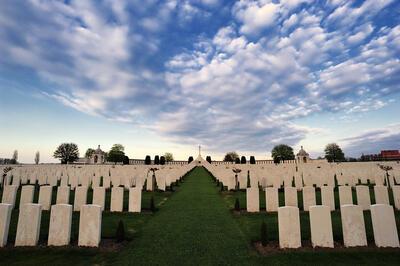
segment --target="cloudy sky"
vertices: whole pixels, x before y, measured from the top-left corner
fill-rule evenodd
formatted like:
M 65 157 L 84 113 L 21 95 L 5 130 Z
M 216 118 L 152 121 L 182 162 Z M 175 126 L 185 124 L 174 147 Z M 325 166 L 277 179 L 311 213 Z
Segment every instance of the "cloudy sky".
M 60 142 L 76 142 L 82 155 L 87 148 L 101 144 L 105 151 L 114 143 L 124 144 L 129 158 L 143 158 L 147 154 L 174 153 L 176 159 L 186 159 L 190 155 L 196 155 L 197 145 L 201 144 L 205 153 L 219 160 L 226 151 L 236 150 L 240 155 L 255 155 L 259 159 L 268 158 L 273 145 L 284 143 L 292 145 L 296 150 L 302 145 L 315 157 L 322 154 L 324 146 L 330 142 L 338 142 L 349 156 L 378 152 L 382 149 L 400 149 L 400 2 L 395 0 L 370 0 L 360 1 L 338 0 L 315 1 L 309 0 L 232 0 L 113 0 L 93 1 L 71 0 L 3 0 L 0 4 L 0 157 L 10 157 L 16 148 L 21 162 L 32 162 L 36 151 L 41 151 L 42 162 L 53 162 L 52 153 Z

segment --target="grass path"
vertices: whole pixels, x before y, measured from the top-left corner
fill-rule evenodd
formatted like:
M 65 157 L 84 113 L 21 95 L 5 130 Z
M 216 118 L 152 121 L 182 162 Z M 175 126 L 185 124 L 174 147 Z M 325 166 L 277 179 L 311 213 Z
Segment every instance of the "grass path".
M 230 264 L 244 262 L 251 250 L 247 241 L 241 232 L 239 226 L 232 217 L 224 201 L 218 194 L 218 189 L 212 181 L 210 176 L 204 168 L 195 168 L 185 179 L 178 192 L 166 202 L 161 211 L 146 224 L 142 230 L 142 237 L 135 239 L 132 248 L 128 247 L 119 253 L 117 262 L 126 263 L 131 257 L 134 264 L 152 264 L 173 265 L 182 263 L 187 264 Z

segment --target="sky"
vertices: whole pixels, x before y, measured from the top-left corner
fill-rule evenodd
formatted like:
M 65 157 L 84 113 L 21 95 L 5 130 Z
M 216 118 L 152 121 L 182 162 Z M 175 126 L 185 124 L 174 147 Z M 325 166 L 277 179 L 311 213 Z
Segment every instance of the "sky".
M 175 158 L 185 160 L 191 155 L 196 157 L 199 143 L 204 154 L 220 161 L 226 152 L 233 151 L 246 156 L 255 155 L 257 159 L 269 159 L 272 146 L 283 143 L 291 145 L 296 152 L 302 145 L 314 158 L 322 155 L 326 143 L 337 142 L 347 155 L 357 157 L 364 153 L 378 153 L 383 149 L 400 149 L 400 1 L 392 0 L 351 1 L 347 0 L 243 0 L 239 1 L 207 0 L 63 0 L 3 0 L 0 4 L 0 158 L 10 158 L 14 150 L 18 150 L 20 162 L 33 163 L 36 150 L 41 153 L 41 162 L 57 162 L 51 155 L 61 142 L 77 143 L 82 157 L 88 148 L 100 146 L 106 151 L 115 143 L 123 144 L 130 159 L 172 152 Z

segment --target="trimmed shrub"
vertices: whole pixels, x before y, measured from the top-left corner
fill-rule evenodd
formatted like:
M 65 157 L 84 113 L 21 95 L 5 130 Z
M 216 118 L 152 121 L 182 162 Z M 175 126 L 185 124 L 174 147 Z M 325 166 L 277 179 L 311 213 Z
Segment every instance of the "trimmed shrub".
M 242 164 L 246 164 L 247 162 L 246 158 L 247 157 L 243 156 L 242 155 L 240 163 Z
M 129 165 L 129 157 L 128 156 L 124 156 L 123 160 L 123 164 L 125 165 Z
M 240 164 L 240 162 L 241 162 L 239 158 L 236 158 L 235 160 L 235 164 Z
M 124 241 L 125 239 L 125 232 L 124 225 L 122 220 L 120 220 L 118 224 L 118 226 L 116 232 L 116 241 L 119 243 Z
M 188 162 L 189 164 L 194 160 L 192 156 L 191 155 L 188 159 Z
M 206 159 L 206 161 L 210 163 L 211 165 L 212 161 L 211 156 L 207 156 Z
M 255 157 L 254 156 L 250 156 L 250 164 L 256 164 Z
M 263 246 L 266 246 L 268 242 L 267 236 L 267 232 L 266 223 L 263 221 L 261 225 L 261 242 Z
M 150 165 L 151 163 L 151 158 L 148 154 L 145 158 L 145 165 Z
M 166 161 L 165 157 L 163 156 L 161 156 L 160 159 L 160 165 L 165 165 Z
M 240 203 L 238 198 L 236 198 L 235 203 L 235 209 L 236 211 L 240 211 Z
M 156 155 L 154 159 L 154 163 L 155 165 L 159 165 L 160 164 L 160 160 L 159 155 Z

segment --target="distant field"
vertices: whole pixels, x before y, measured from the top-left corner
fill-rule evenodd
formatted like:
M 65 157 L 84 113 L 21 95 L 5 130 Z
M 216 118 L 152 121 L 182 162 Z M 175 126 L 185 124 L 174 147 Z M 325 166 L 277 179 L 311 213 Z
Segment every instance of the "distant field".
M 159 209 L 154 215 L 147 210 L 140 214 L 103 212 L 102 234 L 104 239 L 101 249 L 78 248 L 76 245 L 79 216 L 76 212 L 73 217 L 72 236 L 72 246 L 61 248 L 50 248 L 45 246 L 49 220 L 49 212 L 43 212 L 40 246 L 33 248 L 14 248 L 12 243 L 8 247 L 0 250 L 0 265 L 88 265 L 92 264 L 101 265 L 115 264 L 126 265 L 169 265 L 190 264 L 203 265 L 220 264 L 241 265 L 246 264 L 253 265 L 278 264 L 282 265 L 339 264 L 398 265 L 400 261 L 400 250 L 371 248 L 365 249 L 350 249 L 316 250 L 310 249 L 277 251 L 265 256 L 260 255 L 253 247 L 253 242 L 259 241 L 260 226 L 263 220 L 267 223 L 268 239 L 272 242 L 278 242 L 277 214 L 266 214 L 265 211 L 257 214 L 237 213 L 232 211 L 235 199 L 239 197 L 241 208 L 245 208 L 245 192 L 220 192 L 205 168 L 197 168 L 187 175 L 183 183 L 172 192 L 145 192 L 143 196 L 142 207 L 148 210 L 152 194 Z M 121 247 L 111 247 L 119 219 L 124 221 L 128 237 L 133 240 Z M 342 242 L 340 212 L 332 212 L 334 238 L 338 243 Z M 305 244 L 310 238 L 308 214 L 301 211 L 301 233 Z M 14 243 L 18 211 L 15 210 L 12 218 L 9 242 Z M 365 212 L 368 242 L 373 243 L 372 227 L 369 212 Z M 261 208 L 265 208 L 264 193 L 260 193 Z M 395 212 L 398 229 L 400 228 L 400 212 Z M 128 192 L 124 196 L 124 210 L 127 210 Z M 109 195 L 107 195 L 106 210 L 109 205 Z M 317 192 L 317 203 L 321 200 Z M 91 194 L 88 201 L 91 202 Z

